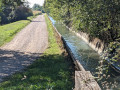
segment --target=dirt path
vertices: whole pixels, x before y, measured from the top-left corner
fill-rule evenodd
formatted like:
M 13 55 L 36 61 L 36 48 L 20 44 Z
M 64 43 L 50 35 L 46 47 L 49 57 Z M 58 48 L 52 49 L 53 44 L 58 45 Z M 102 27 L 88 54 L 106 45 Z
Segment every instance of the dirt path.
M 18 33 L 12 41 L 5 45 L 0 48 L 0 82 L 3 80 L 1 79 L 14 73 L 15 73 L 15 72 L 20 70 L 29 65 L 37 58 L 38 58 L 41 53 L 43 53 L 46 48 L 47 48 L 48 44 L 48 39 L 47 26 L 45 22 L 45 19 L 43 15 L 41 15 L 39 16 L 32 21 L 31 23 Z

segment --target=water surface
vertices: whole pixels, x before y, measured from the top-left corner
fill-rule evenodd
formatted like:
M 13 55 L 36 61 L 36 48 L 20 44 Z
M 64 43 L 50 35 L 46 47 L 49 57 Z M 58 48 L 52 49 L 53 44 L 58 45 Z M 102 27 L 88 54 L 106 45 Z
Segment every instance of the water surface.
M 101 59 L 98 53 L 95 51 L 85 42 L 79 37 L 77 36 L 72 32 L 68 30 L 68 28 L 61 23 L 59 23 L 52 19 L 54 18 L 50 17 L 51 20 L 54 25 L 59 32 L 64 38 L 66 42 L 72 51 L 72 52 L 75 56 L 77 60 L 78 59 L 82 65 L 85 69 L 86 71 L 90 71 L 94 77 L 95 75 L 96 77 L 96 72 L 99 71 L 95 68 L 98 68 L 99 64 L 100 63 L 98 63 Z M 111 72 L 115 72 L 113 71 L 110 72 L 110 78 L 108 79 L 107 80 L 103 79 L 100 81 L 99 82 L 99 83 L 102 88 L 102 82 L 103 84 L 106 80 L 106 82 L 107 83 L 109 84 L 107 85 L 110 89 L 111 87 L 111 90 L 119 90 L 120 86 L 120 78 L 119 76 L 115 76 L 115 78 L 111 73 Z M 116 87 L 116 88 L 113 89 L 113 85 L 117 86 Z M 105 88 L 104 90 L 106 90 Z

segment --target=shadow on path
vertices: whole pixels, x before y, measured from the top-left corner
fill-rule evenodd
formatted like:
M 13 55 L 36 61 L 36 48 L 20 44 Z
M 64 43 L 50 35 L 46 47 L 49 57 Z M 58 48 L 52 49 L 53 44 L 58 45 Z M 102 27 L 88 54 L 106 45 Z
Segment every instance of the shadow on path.
M 1 79 L 14 73 L 15 73 L 15 72 L 20 70 L 24 68 L 29 65 L 40 56 L 40 53 L 25 53 L 17 51 L 12 51 L 4 50 L 0 49 L 0 82 L 3 80 Z
M 74 72 L 73 69 L 71 61 L 68 59 L 69 60 L 65 60 L 69 57 L 67 55 L 65 59 L 63 56 L 64 55 L 56 54 L 49 54 L 47 55 L 43 55 L 32 64 L 25 69 L 24 72 L 19 72 L 9 77 L 3 79 L 6 81 L 2 83 L 0 87 L 2 87 L 9 90 L 10 89 L 12 90 L 14 86 L 15 88 L 16 86 L 16 90 L 22 89 L 27 90 L 28 90 L 29 87 L 32 90 L 45 90 L 49 88 L 52 88 L 54 90 L 71 90 L 71 89 L 74 85 L 72 76 Z M 31 59 L 29 56 L 28 57 Z

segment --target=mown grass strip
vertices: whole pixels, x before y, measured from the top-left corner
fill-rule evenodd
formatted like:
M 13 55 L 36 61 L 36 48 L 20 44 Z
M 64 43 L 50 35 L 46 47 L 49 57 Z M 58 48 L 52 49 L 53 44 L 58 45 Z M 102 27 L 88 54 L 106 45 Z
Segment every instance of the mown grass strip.
M 29 19 L 27 20 L 22 20 L 18 21 L 8 24 L 0 26 L 0 46 L 1 46 L 6 43 L 12 40 L 16 34 L 17 33 L 23 28 L 30 23 L 30 21 L 36 16 L 32 16 L 27 18 Z
M 56 41 L 56 39 L 54 33 L 52 24 L 46 15 L 45 16 L 48 28 L 49 36 L 49 46 L 48 48 L 42 56 L 31 65 L 24 71 L 20 73 L 17 73 L 13 75 L 5 81 L 0 84 L 0 90 L 4 89 L 5 90 L 71 90 L 73 85 L 71 74 L 72 73 L 70 67 L 70 63 L 64 59 L 66 58 L 61 54 L 63 53 Z M 24 78 L 25 77 L 27 78 Z

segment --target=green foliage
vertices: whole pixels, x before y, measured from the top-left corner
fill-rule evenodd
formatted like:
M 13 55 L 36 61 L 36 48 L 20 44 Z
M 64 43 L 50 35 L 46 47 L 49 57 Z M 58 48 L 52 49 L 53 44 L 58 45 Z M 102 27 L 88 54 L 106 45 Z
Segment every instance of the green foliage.
M 32 8 L 32 9 L 36 11 L 40 11 L 44 12 L 43 9 L 43 7 L 38 4 L 34 4 Z
M 27 25 L 30 21 L 31 20 L 32 20 L 33 17 L 29 17 L 28 19 L 31 19 L 29 20 L 25 20 L 17 21 L 13 23 L 8 24 L 0 26 L 0 46 L 8 42 L 12 39 L 13 39 L 14 35 L 16 35 L 17 31 L 18 32 Z
M 40 11 L 33 11 L 33 15 L 35 16 L 40 15 L 43 13 Z
M 70 2 L 69 1 L 71 0 L 46 0 L 44 7 L 45 8 L 45 12 L 49 12 L 48 13 L 50 12 L 50 15 L 56 20 L 61 20 L 65 23 L 68 24 L 70 20 L 70 13 L 69 6 Z
M 111 65 L 112 64 L 116 62 L 117 62 L 118 65 L 120 65 L 120 42 L 116 41 L 112 42 L 111 42 L 106 50 L 105 52 L 104 50 L 103 59 L 108 60 L 110 60 Z
M 105 57 L 111 59 L 111 61 L 113 61 L 120 62 L 120 52 L 116 51 L 116 48 L 118 51 L 118 47 L 115 47 L 117 39 L 120 39 L 120 0 L 46 0 L 44 6 L 46 12 L 52 17 L 56 20 L 61 21 L 74 30 L 76 30 L 84 32 L 89 34 L 90 38 L 92 37 L 92 38 L 96 37 L 100 39 L 107 45 L 108 45 L 108 48 L 105 53 L 107 54 L 109 54 Z M 117 43 L 120 43 L 120 41 L 117 41 Z M 111 44 L 111 43 L 115 43 L 115 44 Z M 112 45 L 109 45 L 110 44 Z
M 96 76 L 98 76 L 97 79 L 99 83 L 99 81 L 101 82 L 102 80 L 102 83 L 100 83 L 102 87 L 103 89 L 104 87 L 104 90 L 110 89 L 110 88 L 114 90 L 117 90 L 118 88 L 119 87 L 115 85 L 118 85 L 119 82 L 115 79 L 112 80 L 112 78 L 117 78 L 113 76 L 118 76 L 118 73 L 116 72 L 120 71 L 113 67 L 119 67 L 120 69 L 120 39 L 118 39 L 116 40 L 114 42 L 110 42 L 110 43 L 107 48 L 103 53 L 101 56 L 101 61 L 100 59 L 99 64 L 97 68 L 95 69 L 97 69 Z M 103 84 L 106 82 L 108 84 Z
M 27 19 L 27 17 L 32 16 L 33 16 L 32 10 L 26 7 L 20 6 L 16 9 L 15 14 L 16 15 L 15 18 L 17 20 L 23 20 Z
M 62 20 L 65 24 L 74 29 L 80 30 L 89 34 L 94 37 L 97 37 L 104 41 L 106 43 L 108 43 L 115 40 L 116 39 L 120 37 L 119 21 L 120 19 L 120 9 L 119 11 L 120 5 L 120 0 L 101 0 L 67 0 L 46 0 L 45 4 L 44 6 L 46 11 L 56 20 Z
M 0 5 L 1 9 L 0 7 L 1 11 L 0 9 L 0 15 L 1 19 L 0 24 L 5 24 L 19 20 L 24 18 L 25 20 L 28 16 L 32 15 L 32 12 L 29 8 L 25 7 L 24 3 L 26 2 L 22 2 L 26 0 L 21 1 L 23 0 L 1 0 L 0 4 L 1 2 L 1 7 Z M 24 9 L 21 9 L 22 8 Z

